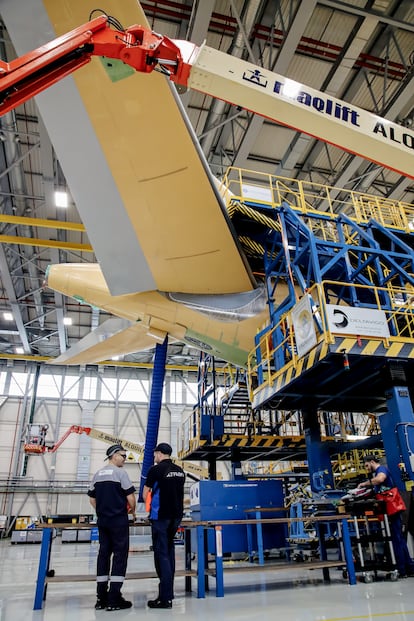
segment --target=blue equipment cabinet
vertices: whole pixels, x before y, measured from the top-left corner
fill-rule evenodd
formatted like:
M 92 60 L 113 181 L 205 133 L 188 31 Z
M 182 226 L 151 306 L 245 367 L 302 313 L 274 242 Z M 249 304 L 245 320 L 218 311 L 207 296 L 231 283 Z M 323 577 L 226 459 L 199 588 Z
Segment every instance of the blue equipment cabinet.
M 213 481 L 207 480 L 195 483 L 190 490 L 190 502 L 191 516 L 194 521 L 209 521 L 254 518 L 254 514 L 250 513 L 247 515 L 246 511 L 255 508 L 280 508 L 284 506 L 284 498 L 282 482 L 277 480 L 247 480 Z M 237 524 L 223 527 L 223 553 L 248 552 L 247 537 L 247 526 Z M 286 547 L 286 524 L 263 524 L 263 546 L 265 550 Z M 214 533 L 209 531 L 208 548 L 209 553 L 214 553 Z M 261 517 L 285 517 L 285 511 L 268 512 Z M 257 550 L 256 531 L 254 528 L 253 549 Z

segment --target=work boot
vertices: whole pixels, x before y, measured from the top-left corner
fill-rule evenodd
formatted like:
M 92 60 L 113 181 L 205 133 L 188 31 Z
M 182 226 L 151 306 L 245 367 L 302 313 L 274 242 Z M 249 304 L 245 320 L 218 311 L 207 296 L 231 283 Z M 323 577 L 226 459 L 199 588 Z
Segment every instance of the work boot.
M 132 602 L 130 601 L 125 600 L 122 596 L 119 596 L 119 598 L 115 600 L 108 602 L 108 606 L 107 604 L 106 609 L 108 611 L 112 611 L 128 609 L 132 607 Z
M 152 609 L 171 609 L 172 607 L 172 601 L 170 600 L 165 600 L 163 601 L 158 598 L 154 600 L 149 600 L 147 603 L 148 607 Z
M 105 610 L 107 607 L 107 599 L 102 599 L 98 597 L 95 605 L 95 609 L 98 610 Z
M 95 610 L 103 610 L 107 608 L 108 602 L 108 582 L 97 582 L 97 600 L 95 606 Z

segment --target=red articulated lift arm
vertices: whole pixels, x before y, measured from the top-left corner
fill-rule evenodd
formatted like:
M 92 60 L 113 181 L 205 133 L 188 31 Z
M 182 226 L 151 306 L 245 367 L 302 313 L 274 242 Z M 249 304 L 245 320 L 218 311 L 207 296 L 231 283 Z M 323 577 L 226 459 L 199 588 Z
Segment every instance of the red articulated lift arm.
M 24 446 L 24 454 L 35 454 L 52 453 L 56 452 L 65 440 L 73 433 L 80 434 L 84 433 L 88 435 L 91 433 L 92 429 L 88 427 L 83 427 L 76 425 L 72 425 L 56 443 L 52 446 L 47 446 L 43 444 L 27 443 Z
M 124 31 L 117 30 L 110 27 L 110 17 L 102 15 L 58 38 L 8 63 L 0 60 L 0 113 L 5 114 L 91 61 L 92 56 L 98 56 L 121 60 L 138 71 L 146 73 L 150 72 L 160 63 L 162 67 L 170 66 L 173 75 L 185 82 L 186 65 L 183 63 L 179 48 L 170 40 L 138 25 L 133 26 Z
M 141 445 L 112 435 L 94 428 L 72 425 L 53 446 L 46 446 L 45 444 L 33 443 L 29 442 L 24 445 L 24 450 L 25 454 L 36 454 L 53 453 L 57 451 L 65 440 L 72 434 L 74 433 L 79 435 L 84 433 L 90 437 L 104 442 L 110 444 L 122 444 L 124 448 L 138 454 L 142 454 L 144 449 Z
M 99 440 L 108 444 L 121 444 L 126 449 L 138 455 L 144 454 L 144 446 L 99 430 L 95 428 L 84 427 L 73 424 L 53 446 L 47 446 L 43 444 L 27 442 L 24 446 L 24 453 L 27 455 L 39 455 L 47 453 L 53 453 L 57 451 L 65 440 L 73 433 L 80 435 L 84 433 L 90 437 Z M 182 461 L 174 459 L 173 461 L 185 469 L 190 474 L 198 478 L 208 478 L 208 470 L 196 464 Z
M 103 15 L 10 63 L 0 62 L 0 115 L 7 112 L 89 62 L 92 56 L 101 56 L 119 60 L 140 72 L 147 73 L 157 69 L 175 83 L 229 102 L 324 141 L 414 179 L 414 132 L 379 116 L 268 70 L 204 45 L 200 47 L 186 41 L 171 40 L 138 25 L 119 31 L 119 24 L 111 17 Z

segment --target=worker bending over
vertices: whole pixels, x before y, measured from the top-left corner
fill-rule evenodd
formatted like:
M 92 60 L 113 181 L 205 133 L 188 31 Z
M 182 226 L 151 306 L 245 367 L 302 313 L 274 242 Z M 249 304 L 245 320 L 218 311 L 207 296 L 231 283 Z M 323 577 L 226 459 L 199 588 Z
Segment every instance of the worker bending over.
M 403 531 L 403 525 L 401 511 L 388 515 L 391 536 L 397 568 L 401 578 L 405 578 L 409 576 L 414 576 L 414 563 L 410 556 L 408 549 L 405 535 Z M 389 470 L 386 466 L 381 464 L 378 458 L 372 454 L 364 455 L 364 463 L 369 479 L 359 484 L 358 487 L 373 487 L 376 494 L 377 493 L 389 490 L 395 486 Z

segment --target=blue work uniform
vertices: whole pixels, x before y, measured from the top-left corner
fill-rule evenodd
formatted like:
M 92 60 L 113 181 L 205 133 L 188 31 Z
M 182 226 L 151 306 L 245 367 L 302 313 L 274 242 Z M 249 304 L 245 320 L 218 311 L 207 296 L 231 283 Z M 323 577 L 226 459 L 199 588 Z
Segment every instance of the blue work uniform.
M 414 574 L 414 564 L 409 553 L 405 536 L 403 532 L 403 526 L 401 512 L 400 512 L 387 516 L 389 521 L 391 537 L 398 571 L 401 577 L 405 577 L 405 576 Z M 386 466 L 381 465 L 375 470 L 374 477 L 381 473 L 385 474 L 386 478 L 380 485 L 374 485 L 374 489 L 376 493 L 388 490 L 395 486 L 390 472 Z
M 126 573 L 129 545 L 129 525 L 127 503 L 127 496 L 135 492 L 135 488 L 125 470 L 110 463 L 98 471 L 94 476 L 87 494 L 96 500 L 97 523 L 99 534 L 99 550 L 97 560 L 97 590 L 98 598 L 106 598 L 109 578 L 110 580 L 109 598 L 116 600 L 119 596 Z
M 169 459 L 164 459 L 158 464 L 151 467 L 146 478 L 145 485 L 151 489 L 152 498 L 149 518 L 151 523 L 154 563 L 159 581 L 159 592 L 158 599 L 164 602 L 172 601 L 175 592 L 173 588 L 175 569 L 175 557 L 174 538 L 183 515 L 183 507 L 185 475 L 183 470 Z

